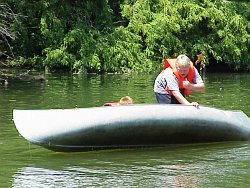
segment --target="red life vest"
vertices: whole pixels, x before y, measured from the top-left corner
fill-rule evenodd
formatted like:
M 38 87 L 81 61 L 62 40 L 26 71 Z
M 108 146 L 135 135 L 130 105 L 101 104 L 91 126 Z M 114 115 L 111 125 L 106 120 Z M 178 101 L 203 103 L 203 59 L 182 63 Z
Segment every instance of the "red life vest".
M 186 77 L 184 78 L 181 76 L 180 76 L 178 72 L 175 64 L 176 60 L 177 59 L 165 59 L 164 62 L 164 70 L 169 67 L 172 68 L 174 74 L 178 80 L 178 85 L 180 89 L 180 90 L 184 90 L 183 94 L 185 95 L 183 96 L 189 96 L 189 95 L 191 91 L 189 89 L 185 89 L 183 86 L 183 81 L 188 80 L 189 82 L 193 82 L 192 81 L 194 77 L 195 72 L 194 67 L 192 62 L 191 65 L 189 69 L 189 71 Z M 166 85 L 165 90 L 171 94 L 171 93 L 168 88 Z
M 103 104 L 103 106 L 118 106 L 122 105 L 118 102 L 111 102 Z

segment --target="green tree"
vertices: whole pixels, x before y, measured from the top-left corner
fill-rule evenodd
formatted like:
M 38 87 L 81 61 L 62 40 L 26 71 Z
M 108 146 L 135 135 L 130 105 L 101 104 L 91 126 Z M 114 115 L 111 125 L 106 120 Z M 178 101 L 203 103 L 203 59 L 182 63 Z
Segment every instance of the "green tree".
M 68 0 L 39 0 L 34 2 L 26 0 L 5 0 L 13 12 L 23 16 L 17 21 L 13 20 L 11 26 L 18 34 L 15 40 L 10 40 L 9 44 L 15 53 L 16 59 L 8 63 L 18 66 L 31 66 L 46 67 L 51 70 L 56 69 L 64 69 L 77 72 L 83 70 L 89 72 L 133 72 L 148 71 L 161 67 L 163 58 L 184 53 L 193 59 L 202 52 L 207 55 L 207 64 L 211 58 L 226 63 L 235 69 L 246 69 L 250 70 L 249 51 L 249 1 L 201 0 L 125 0 L 121 1 L 95 0 L 90 1 Z

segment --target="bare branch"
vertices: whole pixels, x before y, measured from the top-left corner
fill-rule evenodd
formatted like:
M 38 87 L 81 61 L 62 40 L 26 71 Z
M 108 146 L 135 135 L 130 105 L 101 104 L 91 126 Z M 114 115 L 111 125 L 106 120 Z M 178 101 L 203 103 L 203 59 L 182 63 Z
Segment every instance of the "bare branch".
M 11 38 L 13 40 L 15 39 L 15 35 L 14 31 L 11 30 L 10 24 L 15 20 L 17 21 L 17 16 L 11 9 L 8 4 L 4 3 L 0 3 L 0 33 L 2 36 L 6 36 Z

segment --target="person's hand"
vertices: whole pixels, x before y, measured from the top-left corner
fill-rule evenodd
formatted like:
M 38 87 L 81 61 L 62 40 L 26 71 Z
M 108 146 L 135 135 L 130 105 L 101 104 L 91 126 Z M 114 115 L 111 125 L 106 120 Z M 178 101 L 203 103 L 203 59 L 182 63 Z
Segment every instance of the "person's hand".
M 192 102 L 191 105 L 199 109 L 199 103 L 195 102 Z
M 183 81 L 183 87 L 186 89 L 190 89 L 191 91 L 192 84 L 188 81 Z

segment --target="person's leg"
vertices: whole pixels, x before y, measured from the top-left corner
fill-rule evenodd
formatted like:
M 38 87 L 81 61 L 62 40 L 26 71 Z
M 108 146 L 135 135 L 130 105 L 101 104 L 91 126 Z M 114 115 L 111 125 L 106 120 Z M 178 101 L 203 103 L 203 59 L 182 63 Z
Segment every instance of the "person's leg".
M 171 96 L 171 104 L 180 104 L 178 100 L 173 96 Z
M 159 104 L 171 104 L 171 96 L 169 94 L 165 94 L 155 93 L 156 99 Z

